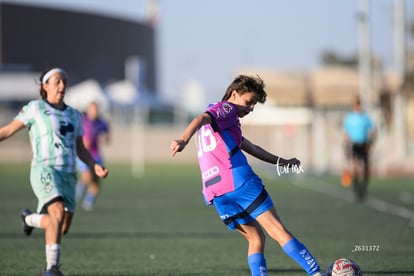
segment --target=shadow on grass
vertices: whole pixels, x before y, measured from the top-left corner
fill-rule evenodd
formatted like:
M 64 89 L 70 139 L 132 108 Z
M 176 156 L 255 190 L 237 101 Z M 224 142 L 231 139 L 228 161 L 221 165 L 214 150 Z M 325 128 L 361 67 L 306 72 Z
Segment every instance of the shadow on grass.
M 126 239 L 137 238 L 155 238 L 159 239 L 182 238 L 212 238 L 210 239 L 219 238 L 225 238 L 229 236 L 229 234 L 225 232 L 221 233 L 201 232 L 175 232 L 171 233 L 161 232 L 75 232 L 71 233 L 70 231 L 64 238 L 77 239 L 95 239 L 118 238 Z M 14 239 L 27 238 L 23 233 L 18 232 L 14 233 L 0 233 L 0 239 Z M 44 231 L 41 230 L 37 231 L 41 234 L 43 238 L 43 232 Z M 38 237 L 38 233 L 35 233 L 34 236 Z
M 137 272 L 133 273 L 117 273 L 116 276 L 177 276 L 175 275 L 186 276 L 210 276 L 213 274 L 210 272 L 196 272 L 192 271 L 194 272 L 181 272 L 178 274 L 176 272 L 166 273 L 167 272 L 161 273 L 158 272 L 154 273 L 147 273 L 149 272 L 141 273 Z M 72 272 L 71 276 L 115 276 L 113 273 L 104 273 L 94 274 L 86 273 L 88 274 L 82 273 L 77 273 L 73 274 Z M 246 269 L 248 270 L 243 269 L 243 271 L 238 271 L 238 273 L 237 274 L 226 272 L 216 274 L 217 272 L 213 275 L 221 275 L 225 276 L 229 275 L 233 276 L 236 275 L 240 275 L 241 272 L 243 276 L 244 275 L 250 275 L 250 270 Z M 304 271 L 299 271 L 302 272 Z
M 385 270 L 380 271 L 368 270 L 364 270 L 362 275 L 414 275 L 414 270 L 395 270 L 383 271 Z M 286 274 L 299 273 L 304 273 L 304 270 L 300 269 L 268 269 L 268 272 L 284 275 Z
M 372 271 L 374 270 L 368 271 L 364 270 L 363 273 L 363 275 L 414 275 L 414 270 L 409 270 L 405 271 L 399 270 L 381 271 Z
M 414 275 L 414 270 L 394 270 L 384 271 L 364 270 L 362 275 Z M 268 269 L 268 273 L 269 272 L 277 274 L 284 275 L 296 273 L 304 273 L 304 270 L 300 269 Z
M 269 272 L 283 275 L 291 273 L 304 273 L 304 270 L 302 269 L 285 269 L 282 268 L 278 269 L 268 269 L 267 271 Z

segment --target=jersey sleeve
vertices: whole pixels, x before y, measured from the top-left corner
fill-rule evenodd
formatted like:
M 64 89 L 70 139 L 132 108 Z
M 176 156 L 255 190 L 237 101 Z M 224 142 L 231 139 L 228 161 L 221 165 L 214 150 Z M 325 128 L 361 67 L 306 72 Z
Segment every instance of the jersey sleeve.
M 35 118 L 36 112 L 38 108 L 36 104 L 36 101 L 31 101 L 22 108 L 20 112 L 16 115 L 15 120 L 21 121 L 26 127 L 29 127 L 33 125 L 35 121 Z
M 236 106 L 230 103 L 226 102 L 219 102 L 209 107 L 205 112 L 211 117 L 212 121 L 211 125 L 214 131 L 216 132 L 230 128 L 237 124 L 238 124 L 237 110 Z

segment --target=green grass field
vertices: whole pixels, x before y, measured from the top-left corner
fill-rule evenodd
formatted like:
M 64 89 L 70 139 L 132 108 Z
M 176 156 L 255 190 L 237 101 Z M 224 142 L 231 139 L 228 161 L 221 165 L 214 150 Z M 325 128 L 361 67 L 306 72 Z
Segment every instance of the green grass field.
M 202 198 L 199 172 L 197 166 L 146 165 L 146 177 L 136 179 L 132 177 L 128 166 L 116 165 L 109 166 L 110 176 L 104 182 L 103 189 L 95 210 L 89 213 L 79 208 L 76 212 L 70 233 L 63 238 L 61 261 L 64 275 L 216 275 L 249 275 L 246 259 L 247 244 L 239 234 L 230 231 L 221 223 L 213 207 L 206 207 Z M 258 170 L 275 202 L 279 213 L 286 226 L 310 249 L 324 270 L 334 260 L 341 257 L 353 258 L 361 267 L 365 275 L 414 275 L 414 185 L 411 179 L 373 179 L 370 188 L 370 199 L 364 204 L 353 204 L 350 190 L 342 188 L 335 177 L 314 177 L 306 176 L 278 177 L 275 171 Z M 19 210 L 24 207 L 34 210 L 37 203 L 29 185 L 29 165 L 4 164 L 0 165 L 0 207 L 1 212 L 0 235 L 0 275 L 39 275 L 44 266 L 44 242 L 43 231 L 35 229 L 31 237 L 24 236 L 20 228 Z M 268 238 L 266 252 L 269 275 L 305 275 L 295 262 L 286 256 L 277 244 Z

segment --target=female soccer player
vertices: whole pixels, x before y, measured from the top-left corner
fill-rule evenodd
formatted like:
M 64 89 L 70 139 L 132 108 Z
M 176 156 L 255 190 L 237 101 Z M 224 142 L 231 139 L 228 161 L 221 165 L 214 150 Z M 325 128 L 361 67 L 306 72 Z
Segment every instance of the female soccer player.
M 59 269 L 59 263 L 62 234 L 67 234 L 72 220 L 75 207 L 75 186 L 77 181 L 76 170 L 76 155 L 93 169 L 99 177 L 106 177 L 108 172 L 102 165 L 97 164 L 85 147 L 82 139 L 83 131 L 80 113 L 75 109 L 65 104 L 64 99 L 67 83 L 67 74 L 63 69 L 54 68 L 44 72 L 40 77 L 40 93 L 41 99 L 30 101 L 10 123 L 0 128 L 0 141 L 10 137 L 27 126 L 29 134 L 33 155 L 31 166 L 30 179 L 32 188 L 38 200 L 37 213 L 32 213 L 27 209 L 21 210 L 22 226 L 25 234 L 30 235 L 34 227 L 45 229 L 46 259 L 46 268 L 43 275 L 64 275 Z
M 109 143 L 110 138 L 109 133 L 109 128 L 108 124 L 104 119 L 100 117 L 98 104 L 94 101 L 88 104 L 86 112 L 82 116 L 82 121 L 84 132 L 83 140 L 86 148 L 91 154 L 95 161 L 101 165 L 103 165 L 103 159 L 100 150 L 100 142 L 103 141 Z M 100 180 L 93 170 L 91 170 L 87 164 L 78 159 L 77 167 L 80 172 L 80 180 L 77 185 L 76 192 L 76 196 L 79 201 L 82 201 L 82 206 L 84 209 L 89 211 L 93 209 L 97 197 L 100 189 Z M 84 196 L 85 190 L 87 188 L 86 194 Z
M 300 161 L 296 158 L 284 159 L 269 152 L 251 142 L 246 138 L 242 136 L 239 119 L 252 112 L 257 102 L 264 103 L 267 98 L 262 79 L 239 75 L 228 87 L 222 101 L 211 105 L 188 125 L 180 139 L 173 140 L 170 146 L 172 156 L 184 149 L 193 135 L 198 131 L 198 156 L 202 179 L 204 197 L 208 205 L 214 205 L 221 219 L 230 230 L 236 230 L 248 240 L 248 263 L 252 275 L 267 275 L 267 269 L 264 254 L 265 237 L 262 228 L 281 246 L 285 253 L 293 259 L 310 275 L 321 275 L 319 265 L 306 247 L 288 231 L 282 223 L 273 205 L 272 199 L 266 191 L 260 178 L 254 173 L 242 151 L 246 152 L 257 158 L 269 163 L 287 166 L 300 166 Z

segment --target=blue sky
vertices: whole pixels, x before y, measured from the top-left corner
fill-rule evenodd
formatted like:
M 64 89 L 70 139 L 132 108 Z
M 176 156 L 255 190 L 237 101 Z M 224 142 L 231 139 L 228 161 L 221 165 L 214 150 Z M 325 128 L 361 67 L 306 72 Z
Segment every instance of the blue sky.
M 158 76 L 160 92 L 165 98 L 170 99 L 180 94 L 188 81 L 196 81 L 206 93 L 208 101 L 219 99 L 234 76 L 236 69 L 241 66 L 267 67 L 283 70 L 309 70 L 318 66 L 322 52 L 329 49 L 343 55 L 349 56 L 357 52 L 358 44 L 357 14 L 359 0 L 190 0 L 159 0 L 160 15 L 157 27 L 158 55 Z M 393 0 L 371 0 L 371 47 L 374 54 L 382 59 L 386 67 L 392 71 L 394 64 L 393 19 Z M 15 3 L 20 2 L 93 11 L 100 13 L 115 14 L 125 18 L 141 20 L 145 15 L 145 0 L 14 0 Z M 407 19 L 414 22 L 414 0 L 405 0 L 407 9 Z

